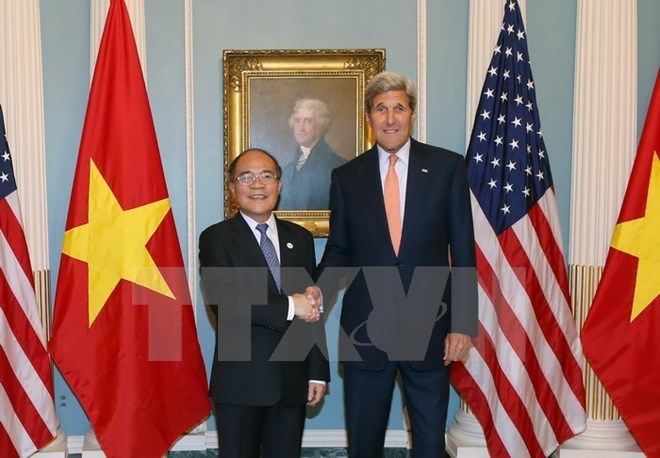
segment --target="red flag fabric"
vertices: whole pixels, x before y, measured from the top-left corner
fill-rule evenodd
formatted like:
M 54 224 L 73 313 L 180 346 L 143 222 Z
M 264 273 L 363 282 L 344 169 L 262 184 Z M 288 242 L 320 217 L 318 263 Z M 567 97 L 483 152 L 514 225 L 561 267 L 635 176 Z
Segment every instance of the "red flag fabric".
M 17 188 L 9 149 L 5 134 L 4 117 L 0 106 L 0 412 L 0 456 L 7 458 L 29 456 L 53 440 L 57 429 L 57 419 L 55 414 L 51 365 L 46 349 L 45 333 L 41 324 L 35 292 L 34 280 L 21 215 Z
M 202 421 L 210 411 L 206 375 L 197 338 L 193 313 L 181 252 L 169 199 L 149 103 L 128 13 L 123 0 L 111 0 L 92 83 L 73 185 L 61 259 L 55 302 L 53 336 L 50 346 L 55 362 L 86 412 L 100 445 L 108 457 L 161 457 L 180 436 Z
M 515 456 L 547 457 L 562 443 L 585 429 L 585 398 L 582 377 L 582 353 L 571 311 L 556 200 L 548 156 L 544 143 L 522 16 L 517 1 L 507 1 L 505 5 L 503 25 L 485 80 L 466 157 L 469 182 L 471 188 L 477 258 L 479 306 L 479 337 L 466 362 L 452 364 L 452 381 L 483 427 L 489 452 L 496 457 Z
M 634 164 L 601 279 L 582 331 L 582 339 L 585 355 L 641 448 L 648 457 L 660 457 L 660 348 L 660 206 L 660 74 L 659 70 Z

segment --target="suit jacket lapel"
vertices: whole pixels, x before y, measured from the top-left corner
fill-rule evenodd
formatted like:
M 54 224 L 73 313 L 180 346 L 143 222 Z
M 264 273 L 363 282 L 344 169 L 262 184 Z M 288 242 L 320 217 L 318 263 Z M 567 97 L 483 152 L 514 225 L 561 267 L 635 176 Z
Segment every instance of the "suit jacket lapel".
M 247 223 L 239 212 L 232 220 L 234 228 L 235 245 L 236 249 L 242 252 L 249 261 L 251 267 L 269 267 L 255 236 Z M 268 271 L 268 286 L 270 291 L 277 292 L 275 282 L 269 269 Z M 278 235 L 279 233 L 279 224 L 278 226 Z
M 249 226 L 240 213 L 232 218 L 233 231 L 235 239 L 234 247 L 243 253 L 247 259 L 257 267 L 267 266 L 267 263 L 260 248 L 256 238 Z
M 280 254 L 280 264 L 282 267 L 286 267 L 294 265 L 294 250 L 297 248 L 291 235 L 289 228 L 282 224 L 276 217 Z
M 420 150 L 419 145 L 415 140 L 411 140 L 411 144 L 408 169 L 405 209 L 403 224 L 402 239 L 400 253 L 402 252 L 406 244 L 406 239 L 414 236 L 407 228 L 413 227 L 423 221 L 425 209 L 423 204 L 425 194 L 426 196 L 430 185 L 430 179 L 429 175 L 430 169 L 426 155 Z

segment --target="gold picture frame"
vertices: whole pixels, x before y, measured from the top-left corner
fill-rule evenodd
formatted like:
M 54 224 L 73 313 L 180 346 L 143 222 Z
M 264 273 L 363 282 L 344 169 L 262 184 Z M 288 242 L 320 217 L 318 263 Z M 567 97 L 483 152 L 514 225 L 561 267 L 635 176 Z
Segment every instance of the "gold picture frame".
M 373 134 L 365 121 L 363 100 L 365 87 L 372 77 L 385 69 L 385 49 L 341 49 L 337 50 L 223 50 L 223 60 L 224 188 L 224 218 L 232 217 L 237 212 L 237 205 L 229 189 L 228 166 L 241 152 L 249 148 L 261 148 L 274 155 L 283 168 L 291 167 L 298 146 L 288 122 L 295 102 L 304 99 L 320 99 L 329 107 L 331 119 L 330 129 L 325 133 L 325 139 L 337 156 L 346 161 L 371 148 L 374 143 Z M 327 237 L 329 230 L 329 209 L 295 207 L 275 210 L 278 217 L 302 225 L 316 237 Z M 288 184 L 283 177 L 283 191 Z

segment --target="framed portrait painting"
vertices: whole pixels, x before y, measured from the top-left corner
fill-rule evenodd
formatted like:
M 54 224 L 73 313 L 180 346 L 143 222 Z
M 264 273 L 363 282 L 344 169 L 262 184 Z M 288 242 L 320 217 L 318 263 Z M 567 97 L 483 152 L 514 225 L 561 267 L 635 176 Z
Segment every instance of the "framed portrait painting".
M 225 217 L 231 217 L 238 209 L 230 192 L 227 172 L 230 162 L 246 149 L 257 148 L 267 151 L 275 157 L 282 168 L 282 190 L 276 213 L 279 218 L 289 220 L 305 227 L 317 237 L 328 236 L 329 220 L 328 202 L 331 170 L 374 146 L 373 136 L 365 120 L 363 100 L 365 87 L 372 77 L 385 69 L 385 51 L 381 49 L 352 49 L 345 50 L 224 50 L 223 57 Z

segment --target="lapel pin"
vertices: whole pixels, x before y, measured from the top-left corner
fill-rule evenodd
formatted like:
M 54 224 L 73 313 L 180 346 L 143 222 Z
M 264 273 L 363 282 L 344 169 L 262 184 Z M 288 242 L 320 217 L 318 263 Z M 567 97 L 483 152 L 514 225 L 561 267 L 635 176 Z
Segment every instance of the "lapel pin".
M 286 245 L 288 249 L 293 249 L 293 244 L 291 242 L 287 242 L 287 244 Z
M 423 173 L 428 173 L 428 169 L 424 168 L 422 168 L 421 171 Z

